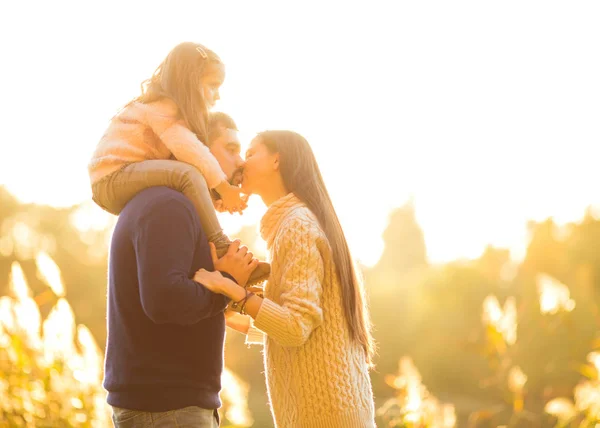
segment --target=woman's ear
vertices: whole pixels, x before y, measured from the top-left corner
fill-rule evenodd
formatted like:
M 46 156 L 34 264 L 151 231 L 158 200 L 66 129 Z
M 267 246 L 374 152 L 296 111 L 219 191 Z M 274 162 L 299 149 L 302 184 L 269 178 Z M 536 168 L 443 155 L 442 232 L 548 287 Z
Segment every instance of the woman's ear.
M 280 167 L 280 154 L 278 153 L 276 153 L 272 156 L 274 156 L 273 161 L 273 170 L 278 171 Z

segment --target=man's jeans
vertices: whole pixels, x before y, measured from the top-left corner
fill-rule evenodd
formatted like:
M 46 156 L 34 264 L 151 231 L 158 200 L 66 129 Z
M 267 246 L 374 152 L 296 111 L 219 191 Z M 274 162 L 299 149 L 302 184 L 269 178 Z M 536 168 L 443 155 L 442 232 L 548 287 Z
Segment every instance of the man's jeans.
M 113 406 L 113 420 L 115 428 L 168 428 L 172 427 L 189 428 L 219 428 L 219 422 L 217 410 L 205 409 L 195 406 L 191 406 L 180 409 L 163 412 L 148 412 L 124 409 Z

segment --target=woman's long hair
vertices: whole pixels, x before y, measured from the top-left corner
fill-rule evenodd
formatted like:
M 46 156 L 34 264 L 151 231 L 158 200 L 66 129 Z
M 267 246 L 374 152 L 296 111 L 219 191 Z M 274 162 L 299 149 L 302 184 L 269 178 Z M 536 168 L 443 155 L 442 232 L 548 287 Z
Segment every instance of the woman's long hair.
M 369 316 L 363 284 L 359 279 L 349 249 L 345 236 L 329 195 L 313 152 L 307 140 L 299 134 L 289 131 L 266 131 L 258 134 L 261 142 L 266 146 L 270 153 L 279 153 L 280 172 L 286 190 L 295 194 L 316 216 L 327 237 L 333 252 L 333 258 L 337 273 L 342 289 L 342 297 L 344 314 L 352 337 L 364 348 L 368 364 L 372 367 L 372 361 L 375 351 L 375 344 L 371 334 L 372 324 Z
M 204 143 L 208 145 L 207 136 L 208 109 L 205 101 L 201 84 L 201 80 L 209 64 L 222 64 L 221 60 L 214 52 L 202 45 L 190 42 L 183 42 L 172 49 L 150 78 L 144 81 L 141 86 L 141 94 L 131 102 L 151 103 L 162 98 L 172 99 L 177 106 L 181 117 L 185 122 L 190 130 Z

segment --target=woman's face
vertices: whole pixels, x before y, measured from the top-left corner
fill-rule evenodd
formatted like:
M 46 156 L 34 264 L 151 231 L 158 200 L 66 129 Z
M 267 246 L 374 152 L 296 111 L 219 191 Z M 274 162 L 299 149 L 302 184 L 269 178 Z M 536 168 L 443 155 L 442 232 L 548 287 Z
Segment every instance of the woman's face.
M 201 83 L 204 99 L 208 110 L 212 109 L 220 98 L 219 89 L 223 83 L 225 78 L 225 72 L 223 64 L 217 63 L 209 63 L 204 73 L 201 78 Z
M 262 195 L 266 191 L 272 187 L 275 182 L 274 178 L 279 174 L 278 161 L 279 155 L 276 153 L 272 154 L 262 142 L 260 137 L 256 137 L 252 141 L 246 153 L 242 185 L 242 191 L 246 194 L 255 194 Z

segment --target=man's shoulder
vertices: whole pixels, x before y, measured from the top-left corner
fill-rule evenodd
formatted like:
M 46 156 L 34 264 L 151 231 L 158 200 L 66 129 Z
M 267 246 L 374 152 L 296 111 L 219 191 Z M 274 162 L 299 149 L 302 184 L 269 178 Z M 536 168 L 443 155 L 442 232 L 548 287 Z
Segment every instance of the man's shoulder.
M 126 206 L 119 217 L 148 217 L 168 215 L 174 217 L 187 218 L 193 221 L 200 221 L 191 201 L 181 193 L 173 189 L 162 186 L 146 189 L 137 194 Z

